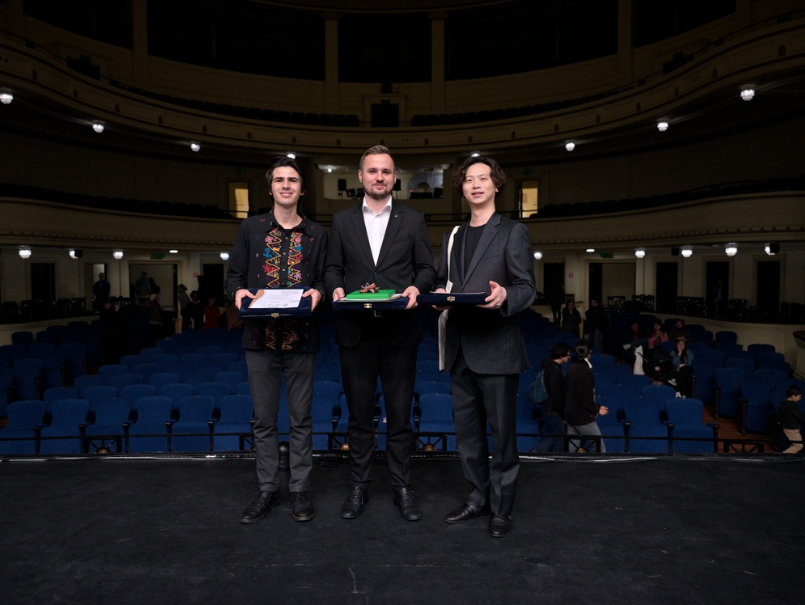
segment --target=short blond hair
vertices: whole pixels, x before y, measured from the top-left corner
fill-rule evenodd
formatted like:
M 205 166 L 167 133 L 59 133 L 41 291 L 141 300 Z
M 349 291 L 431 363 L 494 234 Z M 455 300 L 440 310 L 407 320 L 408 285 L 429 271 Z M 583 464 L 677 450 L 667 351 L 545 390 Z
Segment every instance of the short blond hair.
M 393 164 L 394 160 L 388 148 L 382 145 L 376 145 L 371 147 L 365 151 L 360 160 L 359 169 L 362 170 L 364 161 L 367 156 L 374 155 L 389 155 L 392 159 Z M 395 166 L 395 173 L 396 171 L 396 164 Z

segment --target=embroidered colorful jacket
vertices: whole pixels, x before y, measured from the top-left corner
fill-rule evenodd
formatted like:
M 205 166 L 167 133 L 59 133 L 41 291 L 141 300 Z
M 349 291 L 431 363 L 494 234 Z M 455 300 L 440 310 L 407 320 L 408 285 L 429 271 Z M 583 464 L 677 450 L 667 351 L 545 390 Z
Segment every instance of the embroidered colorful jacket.
M 226 284 L 227 294 L 233 301 L 237 290 L 244 288 L 293 288 L 310 287 L 318 290 L 322 296 L 321 303 L 325 301 L 325 290 L 323 276 L 327 246 L 327 233 L 321 225 L 302 217 L 298 226 L 286 231 L 275 221 L 273 211 L 265 214 L 244 220 L 240 226 L 229 262 Z M 293 352 L 317 352 L 319 347 L 318 312 L 309 317 L 260 320 L 246 320 L 243 341 L 244 348 L 255 350 L 269 349 Z

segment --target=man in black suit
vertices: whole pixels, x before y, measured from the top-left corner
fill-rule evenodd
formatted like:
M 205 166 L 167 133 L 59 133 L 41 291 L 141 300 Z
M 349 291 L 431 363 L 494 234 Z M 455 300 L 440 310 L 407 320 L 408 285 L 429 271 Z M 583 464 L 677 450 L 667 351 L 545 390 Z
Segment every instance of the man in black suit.
M 446 523 L 460 523 L 481 515 L 492 515 L 488 528 L 492 537 L 503 537 L 509 532 L 519 466 L 516 438 L 516 399 L 520 372 L 529 366 L 518 313 L 529 308 L 536 298 L 530 235 L 526 227 L 495 212 L 495 197 L 505 184 L 505 173 L 492 158 L 473 157 L 468 159 L 454 175 L 454 187 L 470 204 L 471 218 L 455 234 L 448 262 L 449 233 L 444 237 L 435 292 L 444 292 L 449 279 L 454 293 L 486 292 L 485 304 L 475 306 L 456 306 L 449 310 L 446 329 L 445 369 L 450 369 L 458 449 L 464 473 L 472 488 L 466 502 L 445 516 Z M 487 420 L 492 432 L 492 460 L 489 464 L 486 430 Z
M 373 416 L 378 375 L 382 384 L 387 422 L 387 457 L 392 483 L 394 501 L 404 519 L 416 522 L 421 516 L 421 511 L 415 500 L 410 478 L 410 458 L 414 444 L 410 419 L 416 369 L 417 344 L 422 338 L 415 308 L 417 295 L 430 289 L 435 276 L 429 238 L 423 214 L 396 203 L 391 194 L 396 178 L 395 165 L 388 148 L 376 146 L 366 151 L 361 159 L 358 175 L 365 192 L 363 203 L 333 215 L 325 273 L 325 283 L 334 303 L 366 284 L 374 284 L 380 289 L 393 289 L 409 300 L 405 311 L 339 311 L 336 315 L 336 341 L 340 348 L 343 386 L 349 410 L 349 438 L 352 489 L 342 508 L 342 518 L 351 519 L 360 515 L 367 500 L 371 478 L 371 461 L 374 448 Z

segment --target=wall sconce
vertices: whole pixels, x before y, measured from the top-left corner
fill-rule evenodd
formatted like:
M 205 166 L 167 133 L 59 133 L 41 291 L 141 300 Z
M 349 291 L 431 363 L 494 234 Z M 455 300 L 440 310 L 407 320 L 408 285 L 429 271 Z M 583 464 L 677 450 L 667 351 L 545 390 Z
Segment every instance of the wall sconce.
M 749 84 L 742 86 L 740 92 L 740 96 L 743 101 L 750 101 L 754 98 L 755 94 L 755 86 L 752 84 Z
M 534 251 L 533 256 L 535 260 L 540 260 L 543 258 L 543 254 L 541 251 L 537 250 L 538 251 Z
M 646 256 L 646 252 L 644 248 L 637 248 L 634 253 L 636 258 L 640 259 L 644 258 Z
M 11 104 L 14 98 L 11 90 L 6 88 L 2 88 L 4 89 L 0 89 L 0 103 L 7 105 Z
M 124 251 L 119 249 L 113 251 L 113 258 L 117 260 L 121 260 L 124 256 Z
M 21 246 L 18 251 L 19 256 L 23 259 L 27 259 L 31 257 L 32 253 L 32 251 L 30 247 L 25 246 Z
M 92 125 L 92 129 L 97 133 L 99 134 L 104 132 L 105 128 L 104 123 L 100 121 L 94 121 Z
M 229 260 L 230 256 L 230 255 L 228 252 L 224 251 L 220 253 L 220 256 L 221 260 L 225 261 Z
M 657 128 L 660 132 L 664 132 L 667 131 L 669 127 L 669 123 L 666 121 L 661 121 L 657 123 Z
M 681 248 L 681 255 L 685 258 L 689 258 L 693 255 L 693 251 L 691 246 L 684 246 L 682 247 Z
M 726 251 L 727 256 L 732 257 L 736 255 L 738 250 L 737 244 L 735 243 L 728 243 L 725 248 L 725 253 Z
M 780 252 L 780 246 L 779 242 L 770 242 L 765 245 L 764 249 L 767 255 L 771 256 L 775 255 Z
M 68 255 L 69 253 L 70 258 L 75 260 L 83 257 L 83 250 L 80 248 L 73 248 L 75 249 L 70 249 Z
M 190 149 L 194 152 L 199 152 L 201 148 L 200 144 L 196 143 L 197 142 L 192 142 L 190 145 Z
M 568 152 L 572 152 L 575 148 L 575 143 L 571 141 L 566 143 L 565 147 Z

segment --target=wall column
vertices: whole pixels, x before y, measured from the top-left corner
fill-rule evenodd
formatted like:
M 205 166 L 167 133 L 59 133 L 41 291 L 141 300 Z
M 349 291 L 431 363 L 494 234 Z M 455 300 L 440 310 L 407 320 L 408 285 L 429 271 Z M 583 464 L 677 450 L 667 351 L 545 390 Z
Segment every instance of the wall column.
M 336 12 L 326 12 L 322 14 L 325 21 L 325 97 L 324 101 L 326 113 L 340 113 L 339 78 L 338 25 L 341 15 Z
M 431 47 L 432 51 L 431 68 L 431 111 L 435 113 L 440 113 L 444 111 L 445 105 L 445 21 L 447 16 L 447 12 L 429 13 L 431 24 Z
M 132 2 L 132 81 L 135 86 L 147 89 L 149 84 L 148 27 L 147 2 Z
M 633 18 L 633 4 L 632 0 L 618 0 L 618 41 L 617 64 L 616 80 L 618 85 L 621 86 L 629 83 L 634 79 L 633 74 Z

